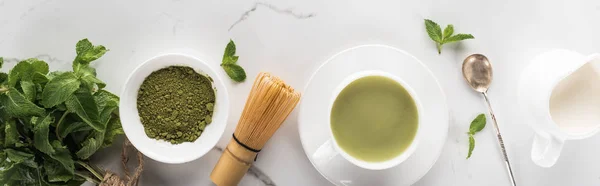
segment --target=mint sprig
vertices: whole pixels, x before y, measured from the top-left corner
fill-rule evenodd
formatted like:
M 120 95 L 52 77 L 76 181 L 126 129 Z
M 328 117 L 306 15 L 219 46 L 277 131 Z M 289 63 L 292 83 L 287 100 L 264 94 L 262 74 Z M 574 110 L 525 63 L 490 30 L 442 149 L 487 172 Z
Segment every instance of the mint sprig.
M 426 30 L 429 36 L 436 44 L 437 49 L 439 54 L 441 54 L 442 45 L 449 43 L 460 41 L 468 39 L 474 39 L 474 37 L 470 34 L 459 34 L 453 35 L 454 31 L 454 28 L 452 24 L 447 25 L 445 29 L 443 30 L 443 34 L 441 28 L 438 24 L 431 20 L 427 19 L 425 19 L 425 24 Z
M 471 123 L 470 125 L 469 132 L 467 133 L 469 137 L 469 149 L 467 159 L 471 157 L 473 151 L 475 146 L 475 140 L 473 136 L 484 128 L 486 124 L 486 118 L 485 114 L 479 114 Z
M 246 79 L 246 75 L 245 71 L 242 67 L 237 64 L 238 58 L 240 57 L 235 55 L 236 51 L 236 47 L 234 42 L 231 39 L 230 41 L 227 45 L 224 53 L 221 65 L 220 65 L 231 79 L 237 82 L 242 82 Z
M 96 70 L 89 64 L 104 55 L 108 51 L 103 45 L 93 45 L 87 38 L 78 42 L 76 46 L 76 54 L 72 71 L 59 71 L 49 72 L 49 65 L 44 61 L 34 58 L 23 60 L 16 64 L 8 73 L 0 72 L 0 185 L 52 185 L 59 186 L 80 185 L 87 180 L 98 184 L 104 177 L 99 170 L 93 168 L 87 163 L 90 157 L 100 149 L 111 145 L 117 135 L 123 134 L 118 114 L 119 97 L 103 89 L 106 85 L 96 77 Z M 0 56 L 0 69 L 4 60 Z

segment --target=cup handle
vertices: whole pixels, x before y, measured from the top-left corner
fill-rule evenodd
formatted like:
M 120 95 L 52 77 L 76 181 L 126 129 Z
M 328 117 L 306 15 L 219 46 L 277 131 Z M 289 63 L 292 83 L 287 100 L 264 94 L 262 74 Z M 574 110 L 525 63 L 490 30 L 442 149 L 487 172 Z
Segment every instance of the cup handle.
M 554 165 L 559 157 L 563 147 L 565 140 L 556 137 L 549 134 L 545 132 L 537 132 L 535 135 L 532 146 L 531 157 L 534 163 L 542 167 L 550 167 Z
M 335 157 L 339 155 L 339 153 L 334 147 L 333 143 L 334 143 L 332 139 L 328 139 L 327 141 L 320 146 L 318 148 L 312 155 L 315 165 L 320 166 L 325 165 L 332 161 Z

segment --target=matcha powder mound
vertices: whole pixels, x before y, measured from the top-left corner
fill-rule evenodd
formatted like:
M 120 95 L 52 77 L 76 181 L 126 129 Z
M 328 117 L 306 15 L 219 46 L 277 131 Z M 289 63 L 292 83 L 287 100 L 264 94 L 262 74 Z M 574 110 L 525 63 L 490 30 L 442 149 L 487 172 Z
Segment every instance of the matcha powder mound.
M 215 98 L 215 93 L 212 87 L 212 83 L 207 77 L 197 73 L 191 67 L 171 66 L 151 73 L 144 81 L 139 90 L 137 100 L 137 107 L 141 121 L 144 127 L 146 135 L 151 138 L 168 141 L 173 144 L 179 144 L 185 142 L 193 142 L 199 137 L 207 125 L 211 123 Z

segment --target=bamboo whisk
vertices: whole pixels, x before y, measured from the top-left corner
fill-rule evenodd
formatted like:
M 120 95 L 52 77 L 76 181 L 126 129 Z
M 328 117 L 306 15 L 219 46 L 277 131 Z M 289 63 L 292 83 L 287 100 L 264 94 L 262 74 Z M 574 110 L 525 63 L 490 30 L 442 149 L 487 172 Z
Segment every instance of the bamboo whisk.
M 214 168 L 210 176 L 211 180 L 218 186 L 230 186 L 237 185 L 256 158 L 258 153 L 296 106 L 300 98 L 300 93 L 295 91 L 294 89 L 286 84 L 279 78 L 268 73 L 260 73 L 255 80 L 242 114 L 232 138 Z

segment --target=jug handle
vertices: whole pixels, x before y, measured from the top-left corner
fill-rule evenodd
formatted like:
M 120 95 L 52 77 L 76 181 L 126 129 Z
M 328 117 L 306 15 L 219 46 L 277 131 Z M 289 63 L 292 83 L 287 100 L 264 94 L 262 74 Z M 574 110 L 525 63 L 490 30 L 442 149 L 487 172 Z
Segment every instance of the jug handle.
M 565 140 L 554 136 L 545 132 L 537 132 L 535 135 L 532 146 L 531 157 L 534 163 L 535 163 L 539 166 L 544 167 L 550 167 L 554 165 L 559 157 L 563 147 Z

